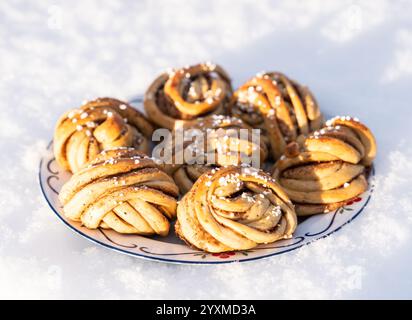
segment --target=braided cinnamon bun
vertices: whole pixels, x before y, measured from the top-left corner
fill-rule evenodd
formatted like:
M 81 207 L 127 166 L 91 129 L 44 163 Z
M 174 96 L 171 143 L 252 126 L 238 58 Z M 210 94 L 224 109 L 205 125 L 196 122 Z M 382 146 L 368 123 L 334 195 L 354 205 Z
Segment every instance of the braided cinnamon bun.
M 209 117 L 200 119 L 194 124 L 190 126 L 185 125 L 182 130 L 190 130 L 189 132 L 197 137 L 201 136 L 201 140 L 189 141 L 183 142 L 181 147 L 173 148 L 179 152 L 173 154 L 173 166 L 166 166 L 166 171 L 173 176 L 175 181 L 179 187 L 181 194 L 185 194 L 192 186 L 195 181 L 204 173 L 216 167 L 234 165 L 239 165 L 255 161 L 254 165 L 259 166 L 264 162 L 267 157 L 268 152 L 267 147 L 263 141 L 260 141 L 260 135 L 253 136 L 252 128 L 244 123 L 241 119 L 220 115 L 213 115 Z M 175 136 L 179 131 L 177 129 L 173 134 L 173 144 L 177 144 Z M 179 163 L 183 159 L 183 164 Z
M 275 164 L 273 176 L 284 189 L 294 204 L 298 215 L 303 216 L 332 211 L 342 206 L 365 191 L 369 185 L 366 178 L 367 169 L 371 164 L 376 155 L 376 144 L 374 136 L 368 128 L 357 120 L 349 117 L 336 117 L 326 122 L 327 126 L 315 132 L 300 142 L 300 148 L 296 148 L 296 145 L 289 145 L 286 154 Z
M 157 234 L 163 236 L 168 234 L 170 226 L 169 220 L 175 218 L 178 192 L 178 188 L 171 177 L 159 169 L 155 162 L 150 158 L 132 148 L 118 148 L 101 152 L 91 163 L 75 173 L 63 187 L 58 197 L 63 207 L 64 214 L 71 220 L 79 221 L 86 227 L 91 229 L 102 228 L 109 228 L 121 233 L 147 235 Z
M 119 147 L 133 147 L 145 153 L 149 152 L 149 139 L 153 131 L 153 127 L 143 115 L 128 104 L 118 100 L 110 98 L 100 98 L 93 101 L 88 102 L 79 108 L 71 110 L 63 115 L 58 121 L 55 129 L 54 138 L 54 152 L 56 160 L 61 167 L 72 172 L 76 172 L 86 163 L 93 159 L 102 150 Z
M 317 103 L 313 95 L 307 87 L 301 85 L 282 74 L 277 72 L 271 72 L 269 73 L 259 74 L 244 84 L 234 93 L 232 101 L 229 107 L 229 114 L 240 118 L 245 122 L 254 128 L 260 128 L 271 146 L 272 159 L 276 160 L 282 155 L 288 143 L 296 140 L 299 135 L 307 134 L 322 127 L 323 119 Z
M 260 244 L 273 242 L 281 239 L 290 238 L 297 225 L 297 218 L 291 202 L 280 186 L 267 174 L 261 170 L 250 167 L 230 167 L 216 169 L 202 175 L 196 182 L 191 190 L 179 202 L 177 210 L 177 222 L 175 226 L 177 235 L 190 245 L 208 252 L 219 252 L 250 249 Z
M 150 86 L 145 94 L 144 105 L 148 117 L 156 124 L 160 127 L 166 128 L 170 130 L 187 123 L 192 123 L 199 117 L 204 117 L 214 114 L 223 114 L 232 92 L 230 79 L 228 74 L 220 66 L 209 63 L 205 63 L 174 70 L 169 73 L 165 73 L 159 76 Z

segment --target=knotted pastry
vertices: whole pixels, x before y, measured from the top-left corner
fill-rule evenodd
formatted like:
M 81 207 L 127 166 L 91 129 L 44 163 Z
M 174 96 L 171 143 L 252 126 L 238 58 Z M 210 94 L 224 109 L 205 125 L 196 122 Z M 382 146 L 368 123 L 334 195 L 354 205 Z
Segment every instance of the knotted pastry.
M 297 225 L 297 219 L 293 206 L 285 192 L 270 176 L 261 170 L 250 167 L 237 167 L 232 166 L 216 169 L 202 175 L 178 204 L 177 213 L 177 222 L 175 226 L 177 235 L 189 244 L 199 249 L 209 252 L 219 252 L 250 249 L 260 244 L 273 242 L 282 239 L 290 238 Z
M 168 73 L 164 73 L 157 78 L 150 86 L 145 94 L 144 105 L 148 117 L 158 126 L 172 130 L 176 127 L 192 122 L 199 117 L 204 117 L 214 114 L 223 114 L 232 92 L 229 75 L 220 66 L 209 63 L 205 63 L 174 70 Z
M 298 215 L 303 216 L 332 211 L 340 207 L 366 190 L 368 186 L 366 177 L 367 169 L 371 164 L 376 155 L 376 144 L 374 136 L 368 128 L 357 120 L 349 117 L 336 117 L 326 122 L 327 126 L 309 136 L 301 141 L 299 148 L 296 144 L 288 146 L 286 154 L 275 164 L 273 176 L 284 189 L 294 204 Z
M 121 233 L 147 235 L 157 234 L 163 236 L 168 234 L 170 226 L 169 220 L 175 218 L 178 192 L 178 188 L 171 177 L 159 169 L 155 162 L 143 154 L 131 148 L 119 148 L 105 151 L 100 154 L 89 164 L 74 174 L 63 187 L 58 197 L 63 207 L 64 214 L 71 220 L 79 221 L 86 227 L 91 229 L 102 228 L 109 228 Z
M 173 139 L 174 150 L 176 151 L 173 155 L 173 165 L 166 167 L 166 171 L 173 176 L 175 181 L 179 187 L 181 194 L 185 194 L 192 186 L 195 181 L 204 173 L 216 167 L 252 163 L 259 167 L 264 162 L 267 157 L 268 151 L 264 142 L 260 140 L 260 135 L 253 136 L 252 128 L 244 123 L 241 119 L 220 115 L 214 115 L 207 118 L 200 119 L 193 125 L 183 127 L 184 132 L 189 133 L 196 136 L 195 141 L 183 141 L 180 146 L 176 138 L 176 134 L 183 132 L 178 130 L 174 132 Z
M 149 139 L 153 131 L 153 127 L 143 115 L 128 104 L 118 100 L 110 98 L 99 98 L 99 99 L 89 102 L 77 109 L 74 109 L 64 114 L 58 121 L 55 129 L 54 138 L 54 152 L 57 163 L 63 168 L 72 172 L 76 172 L 86 163 L 95 158 L 98 153 L 103 150 L 119 147 L 133 147 L 145 153 L 149 152 Z
M 282 155 L 288 143 L 296 140 L 299 135 L 304 135 L 320 128 L 323 123 L 323 119 L 317 103 L 314 97 L 308 88 L 299 84 L 280 73 L 276 72 L 271 72 L 258 75 L 253 78 L 240 87 L 234 94 L 229 109 L 229 114 L 240 118 L 252 127 L 261 129 L 263 135 L 270 143 L 273 160 L 277 160 Z

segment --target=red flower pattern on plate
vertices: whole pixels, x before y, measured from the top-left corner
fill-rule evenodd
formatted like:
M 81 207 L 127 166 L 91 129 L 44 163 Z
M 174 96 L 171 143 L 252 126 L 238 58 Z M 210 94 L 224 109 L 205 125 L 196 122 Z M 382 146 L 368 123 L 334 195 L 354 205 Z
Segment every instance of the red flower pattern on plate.
M 357 197 L 351 200 L 346 203 L 348 205 L 352 205 L 353 203 L 361 201 L 362 199 L 361 197 Z
M 222 259 L 226 259 L 236 254 L 234 253 L 236 252 L 224 252 L 220 253 L 213 253 L 212 255 L 216 257 L 218 257 Z

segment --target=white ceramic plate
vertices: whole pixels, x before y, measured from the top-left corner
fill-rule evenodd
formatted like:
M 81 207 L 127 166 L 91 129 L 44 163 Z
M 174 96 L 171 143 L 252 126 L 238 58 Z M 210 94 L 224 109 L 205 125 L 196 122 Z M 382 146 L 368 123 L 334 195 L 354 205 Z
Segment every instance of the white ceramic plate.
M 370 177 L 370 186 L 368 190 L 354 201 L 337 210 L 327 214 L 317 215 L 308 218 L 299 224 L 293 238 L 266 245 L 262 245 L 250 250 L 217 254 L 210 254 L 195 250 L 189 247 L 176 237 L 173 231 L 166 238 L 154 237 L 150 238 L 134 235 L 123 235 L 111 230 L 98 229 L 93 231 L 83 227 L 78 223 L 66 219 L 62 212 L 58 197 L 61 186 L 70 178 L 70 173 L 61 170 L 56 163 L 52 150 L 52 143 L 50 143 L 46 154 L 40 162 L 39 173 L 39 180 L 41 189 L 46 200 L 53 211 L 68 227 L 82 236 L 93 242 L 113 250 L 133 256 L 154 260 L 172 263 L 205 264 L 212 264 L 250 261 L 286 253 L 325 237 L 337 231 L 357 217 L 364 209 L 370 200 L 373 190 L 373 169 Z M 141 99 L 134 99 L 133 104 L 141 110 Z

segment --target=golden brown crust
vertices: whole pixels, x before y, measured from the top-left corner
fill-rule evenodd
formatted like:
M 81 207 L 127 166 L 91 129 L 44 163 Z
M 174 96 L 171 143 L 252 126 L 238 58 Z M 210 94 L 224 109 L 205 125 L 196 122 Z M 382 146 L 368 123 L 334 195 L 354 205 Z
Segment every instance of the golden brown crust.
M 335 127 L 340 126 L 346 127 L 352 130 L 356 134 L 355 138 L 356 138 L 360 141 L 356 145 L 362 144 L 364 150 L 362 158 L 360 162 L 366 166 L 370 166 L 376 156 L 377 148 L 376 141 L 374 136 L 370 129 L 367 127 L 357 119 L 346 116 L 344 117 L 339 117 L 339 116 L 327 121 L 326 125 L 329 127 Z
M 371 164 L 376 155 L 376 143 L 371 131 L 357 120 L 350 117 L 336 117 L 326 122 L 327 126 L 313 133 L 301 141 L 300 154 L 290 156 L 287 149 L 284 156 L 275 163 L 273 176 L 279 182 L 295 205 L 297 214 L 301 216 L 333 211 L 367 190 L 368 185 L 365 175 L 366 167 Z
M 159 76 L 150 86 L 145 94 L 144 105 L 148 117 L 158 126 L 172 130 L 183 125 L 192 123 L 199 117 L 206 117 L 212 114 L 221 114 L 225 113 L 226 106 L 232 93 L 230 78 L 224 69 L 217 65 L 209 63 L 204 63 L 174 70 L 169 73 L 165 73 Z
M 267 174 L 261 170 L 248 167 L 237 167 L 231 166 L 215 169 L 202 175 L 178 204 L 177 212 L 178 222 L 176 228 L 176 232 L 180 237 L 193 246 L 208 252 L 219 252 L 250 249 L 262 243 L 269 243 L 290 237 L 296 228 L 297 222 L 296 215 L 292 204 L 287 196 L 276 182 Z
M 100 98 L 93 101 L 88 102 L 79 108 L 71 110 L 66 113 L 59 119 L 55 128 L 54 139 L 54 152 L 56 160 L 61 167 L 72 172 L 77 172 L 83 166 L 90 161 L 102 150 L 119 147 L 133 147 L 145 153 L 149 153 L 149 139 L 153 131 L 153 127 L 143 115 L 128 104 L 119 100 L 108 98 Z
M 272 157 L 275 161 L 283 154 L 288 143 L 297 139 L 300 135 L 304 135 L 321 127 L 323 123 L 323 117 L 316 101 L 309 89 L 288 78 L 283 74 L 276 72 L 269 72 L 257 76 L 253 78 L 240 87 L 234 94 L 229 109 L 229 114 L 239 117 L 245 122 L 253 127 L 262 129 L 263 133 L 267 138 L 271 146 Z
M 80 221 L 86 228 L 95 229 L 101 227 L 110 228 L 120 233 L 129 233 L 145 235 L 158 234 L 165 237 L 168 233 L 170 226 L 169 220 L 176 216 L 178 188 L 171 177 L 159 169 L 152 159 L 141 153 L 131 148 L 121 148 L 104 151 L 98 155 L 94 161 L 73 175 L 63 187 L 58 197 L 63 207 L 63 211 L 68 218 L 75 221 Z

